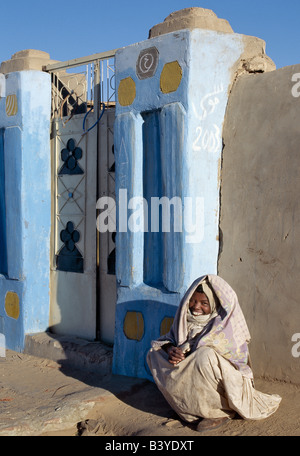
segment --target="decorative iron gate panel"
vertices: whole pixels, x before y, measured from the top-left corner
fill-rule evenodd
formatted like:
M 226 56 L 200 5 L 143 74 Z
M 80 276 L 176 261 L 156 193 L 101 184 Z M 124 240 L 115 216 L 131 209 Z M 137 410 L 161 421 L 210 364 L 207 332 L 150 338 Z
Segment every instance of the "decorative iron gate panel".
M 51 140 L 52 162 L 52 226 L 51 249 L 51 285 L 50 328 L 58 334 L 73 335 L 91 340 L 98 339 L 112 344 L 114 336 L 114 320 L 116 300 L 116 287 L 114 271 L 114 233 L 97 233 L 97 201 L 101 196 L 108 195 L 114 196 L 114 158 L 113 151 L 114 91 L 112 82 L 114 77 L 114 51 L 48 65 L 45 69 L 52 74 L 52 123 Z
M 84 115 L 76 115 L 64 128 L 62 120 L 53 120 L 52 158 L 53 168 L 53 191 L 52 256 L 51 289 L 51 324 L 56 331 L 65 334 L 72 334 L 87 338 L 95 339 L 96 291 L 96 231 L 95 210 L 97 195 L 97 169 L 95 165 L 97 161 L 97 128 L 93 129 L 87 134 L 83 134 L 82 124 Z M 89 124 L 95 121 L 95 116 L 90 116 Z

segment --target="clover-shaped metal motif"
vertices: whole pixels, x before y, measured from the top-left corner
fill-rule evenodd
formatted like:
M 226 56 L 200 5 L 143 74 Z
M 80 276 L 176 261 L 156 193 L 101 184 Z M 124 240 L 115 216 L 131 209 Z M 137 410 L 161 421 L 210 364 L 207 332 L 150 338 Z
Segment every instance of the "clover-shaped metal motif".
M 60 234 L 60 239 L 64 244 L 56 256 L 57 268 L 59 270 L 71 272 L 83 272 L 83 259 L 81 254 L 76 245 L 80 238 L 80 233 L 76 230 L 72 221 L 68 221 L 65 229 L 63 229 Z
M 75 244 L 79 241 L 80 237 L 80 235 L 78 231 L 74 229 L 74 223 L 69 221 L 66 226 L 66 229 L 62 230 L 60 234 L 60 237 L 66 248 L 69 252 L 73 252 L 75 248 Z
M 79 165 L 78 162 L 82 157 L 83 153 L 81 148 L 76 146 L 75 140 L 72 138 L 70 138 L 67 143 L 67 147 L 62 149 L 61 154 L 61 159 L 64 163 L 61 169 L 58 174 L 68 174 L 72 175 L 77 174 L 83 174 L 84 172 Z

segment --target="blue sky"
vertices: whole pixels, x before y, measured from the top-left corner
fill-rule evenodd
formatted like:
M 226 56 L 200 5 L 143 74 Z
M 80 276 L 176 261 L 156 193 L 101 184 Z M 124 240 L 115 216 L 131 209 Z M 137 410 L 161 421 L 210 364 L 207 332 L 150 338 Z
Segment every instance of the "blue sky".
M 116 0 L 112 1 L 96 0 L 81 1 L 77 0 L 2 0 L 0 14 L 0 61 L 8 60 L 15 52 L 25 49 L 38 49 L 48 52 L 52 59 L 63 61 L 121 47 L 147 39 L 149 28 L 162 21 L 172 12 L 188 7 L 202 7 L 211 9 L 221 18 L 227 19 L 235 32 L 259 37 L 266 41 L 266 52 L 274 61 L 278 68 L 300 63 L 300 43 L 299 34 L 300 12 L 300 0 L 226 0 L 149 0 Z

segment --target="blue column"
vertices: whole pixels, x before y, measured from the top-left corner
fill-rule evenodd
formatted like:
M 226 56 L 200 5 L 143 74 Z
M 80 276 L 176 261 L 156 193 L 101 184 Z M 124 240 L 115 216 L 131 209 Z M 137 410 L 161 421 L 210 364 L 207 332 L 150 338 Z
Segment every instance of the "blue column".
M 6 92 L 5 97 L 0 98 L 0 237 L 1 244 L 0 263 L 0 273 L 5 274 L 0 276 L 0 314 L 1 330 L 5 337 L 7 348 L 21 352 L 24 348 L 25 334 L 44 331 L 49 327 L 49 294 L 51 203 L 50 144 L 51 85 L 50 75 L 39 71 L 10 72 L 6 78 Z
M 4 151 L 4 129 L 0 129 L 0 274 L 7 275 L 7 256 L 6 233 L 6 213 L 5 190 L 5 174 Z

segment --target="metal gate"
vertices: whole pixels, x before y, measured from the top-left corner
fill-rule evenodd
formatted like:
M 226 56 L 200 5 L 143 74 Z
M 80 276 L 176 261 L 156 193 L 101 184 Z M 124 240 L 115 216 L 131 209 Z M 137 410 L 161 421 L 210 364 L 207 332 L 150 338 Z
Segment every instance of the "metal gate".
M 97 214 L 97 201 L 103 196 L 114 196 L 115 189 L 114 182 L 113 130 L 114 118 L 114 51 L 104 53 L 49 65 L 44 69 L 52 74 L 52 120 L 51 124 L 52 184 L 51 263 L 50 288 L 50 330 L 58 334 L 75 336 L 91 340 L 101 340 L 106 343 L 113 343 L 116 296 L 116 285 L 114 263 L 115 253 L 114 232 L 99 233 L 96 226 Z

